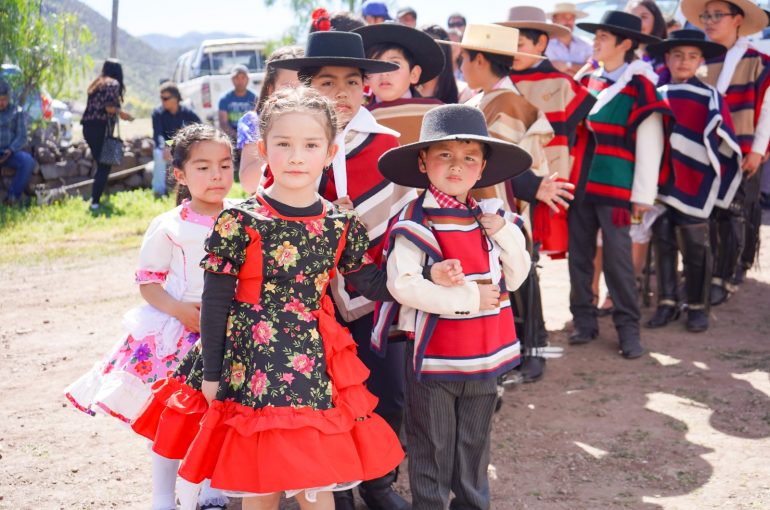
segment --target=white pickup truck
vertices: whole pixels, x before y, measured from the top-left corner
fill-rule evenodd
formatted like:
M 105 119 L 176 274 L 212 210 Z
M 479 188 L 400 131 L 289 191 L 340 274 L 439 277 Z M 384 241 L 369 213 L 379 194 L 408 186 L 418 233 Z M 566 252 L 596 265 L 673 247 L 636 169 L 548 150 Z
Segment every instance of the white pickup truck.
M 249 69 L 250 83 L 249 88 L 258 95 L 265 73 L 265 43 L 256 39 L 239 38 L 230 39 L 204 40 L 198 49 L 185 53 L 177 59 L 172 79 L 176 82 L 182 95 L 184 104 L 191 108 L 201 119 L 212 124 L 216 123 L 219 99 L 233 88 L 230 73 L 234 65 L 243 64 Z

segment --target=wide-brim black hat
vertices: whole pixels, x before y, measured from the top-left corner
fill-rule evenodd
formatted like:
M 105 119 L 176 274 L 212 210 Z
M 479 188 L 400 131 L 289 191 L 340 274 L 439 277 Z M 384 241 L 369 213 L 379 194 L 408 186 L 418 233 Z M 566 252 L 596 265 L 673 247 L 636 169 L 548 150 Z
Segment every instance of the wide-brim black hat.
M 424 83 L 438 76 L 443 70 L 445 63 L 445 57 L 443 51 L 433 38 L 421 31 L 404 25 L 389 22 L 361 27 L 353 31 L 362 37 L 364 48 L 367 53 L 372 46 L 384 43 L 392 43 L 407 49 L 415 59 L 415 64 L 419 65 L 422 71 L 417 85 Z
M 400 185 L 416 188 L 427 188 L 430 183 L 426 174 L 419 170 L 418 159 L 419 151 L 441 141 L 476 141 L 487 145 L 486 166 L 474 188 L 491 186 L 517 176 L 531 167 L 532 159 L 529 153 L 515 144 L 496 139 L 489 136 L 484 116 L 480 110 L 470 106 L 458 104 L 447 104 L 431 109 L 424 115 L 419 141 L 391 149 L 384 153 L 378 161 L 379 171 L 390 181 Z
M 359 34 L 348 32 L 323 31 L 309 34 L 306 45 L 304 57 L 280 60 L 275 61 L 270 64 L 275 67 L 297 71 L 305 68 L 331 66 L 358 68 L 369 74 L 373 74 L 392 71 L 399 68 L 398 64 L 365 58 L 363 40 Z
M 644 34 L 641 31 L 642 25 L 641 20 L 638 16 L 622 11 L 611 10 L 606 12 L 599 23 L 595 23 L 581 22 L 576 24 L 577 27 L 589 33 L 596 33 L 597 30 L 604 30 L 644 44 L 650 44 L 661 41 L 656 37 Z
M 667 39 L 660 42 L 648 45 L 646 48 L 647 53 L 654 57 L 660 57 L 673 48 L 683 46 L 691 46 L 700 48 L 705 59 L 710 59 L 724 54 L 728 50 L 725 46 L 711 41 L 707 41 L 704 33 L 698 30 L 686 29 L 672 31 Z

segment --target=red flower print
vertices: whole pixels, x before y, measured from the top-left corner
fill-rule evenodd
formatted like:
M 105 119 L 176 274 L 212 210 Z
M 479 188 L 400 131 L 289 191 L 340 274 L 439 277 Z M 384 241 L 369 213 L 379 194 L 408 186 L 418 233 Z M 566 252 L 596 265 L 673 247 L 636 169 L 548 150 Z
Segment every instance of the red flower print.
M 145 360 L 139 362 L 134 365 L 134 369 L 138 374 L 142 375 L 146 375 L 150 373 L 152 369 L 152 364 L 149 360 Z
M 267 391 L 267 387 L 269 383 L 267 378 L 267 374 L 258 369 L 251 378 L 250 385 L 251 390 L 254 395 L 261 398 Z
M 292 383 L 294 379 L 294 375 L 289 372 L 285 372 L 287 373 L 283 373 L 279 379 L 280 380 L 287 383 L 287 384 L 291 384 Z
M 302 271 L 295 277 L 295 281 L 298 283 L 302 283 L 304 282 L 306 278 Z
M 269 344 L 275 332 L 272 328 L 272 323 L 265 321 L 261 321 L 252 327 L 252 332 L 254 340 L 259 344 L 265 345 Z
M 311 237 L 315 236 L 319 236 L 323 234 L 323 220 L 315 220 L 314 221 L 306 222 L 306 228 Z
M 293 369 L 298 372 L 309 377 L 309 375 L 313 368 L 315 364 L 315 359 L 311 358 L 304 354 L 297 354 L 291 361 Z

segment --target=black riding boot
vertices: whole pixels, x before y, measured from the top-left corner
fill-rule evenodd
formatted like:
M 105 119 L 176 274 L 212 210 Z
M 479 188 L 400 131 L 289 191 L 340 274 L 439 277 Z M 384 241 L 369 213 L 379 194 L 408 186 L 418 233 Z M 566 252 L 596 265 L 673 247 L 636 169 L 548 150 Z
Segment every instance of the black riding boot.
M 731 283 L 734 277 L 737 266 L 744 247 L 745 221 L 743 214 L 743 205 L 741 200 L 735 199 L 728 210 L 716 209 L 712 217 L 711 230 L 711 238 L 714 256 L 713 271 L 710 295 L 710 305 L 716 306 L 726 301 L 734 287 Z
M 708 222 L 681 226 L 677 230 L 677 238 L 683 257 L 684 269 L 688 306 L 688 315 L 686 329 L 692 332 L 701 332 L 708 329 L 709 298 L 712 261 L 709 239 L 709 227 Z
M 677 279 L 676 275 L 677 247 L 675 233 L 675 228 L 672 211 L 669 209 L 656 220 L 653 226 L 653 246 L 655 254 L 658 300 L 658 305 L 653 317 L 645 324 L 650 328 L 659 328 L 678 318 L 676 295 Z

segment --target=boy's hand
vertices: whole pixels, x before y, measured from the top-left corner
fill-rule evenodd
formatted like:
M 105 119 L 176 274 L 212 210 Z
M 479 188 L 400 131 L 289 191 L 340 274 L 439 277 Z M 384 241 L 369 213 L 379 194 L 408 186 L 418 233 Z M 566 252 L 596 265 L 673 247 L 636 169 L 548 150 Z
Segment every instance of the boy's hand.
M 551 175 L 542 179 L 535 196 L 537 200 L 542 202 L 552 209 L 554 212 L 559 213 L 559 205 L 565 210 L 569 209 L 569 204 L 565 201 L 574 199 L 574 195 L 570 191 L 574 189 L 574 185 L 568 182 L 561 181 L 557 180 L 557 172 Z
M 498 285 L 490 284 L 477 284 L 479 289 L 480 297 L 480 305 L 479 307 L 480 311 L 493 310 L 499 306 L 500 296 L 500 289 Z
M 491 236 L 495 234 L 504 227 L 506 222 L 504 218 L 497 214 L 489 213 L 485 213 L 480 217 L 479 221 L 485 230 L 487 234 Z
M 433 283 L 446 287 L 457 286 L 463 285 L 465 281 L 460 261 L 456 259 L 448 259 L 431 266 L 431 279 Z
M 333 203 L 341 208 L 346 210 L 350 210 L 354 209 L 354 206 L 351 200 L 348 196 L 345 196 L 333 202 Z
M 759 169 L 763 159 L 763 155 L 755 152 L 751 152 L 743 158 L 742 168 L 748 178 L 752 177 Z
M 200 332 L 200 303 L 179 302 L 176 307 L 176 311 L 173 316 L 178 319 L 182 324 L 190 330 L 197 333 Z
M 219 381 L 209 381 L 203 380 L 201 390 L 208 404 L 211 405 L 212 401 L 215 400 L 219 385 Z

